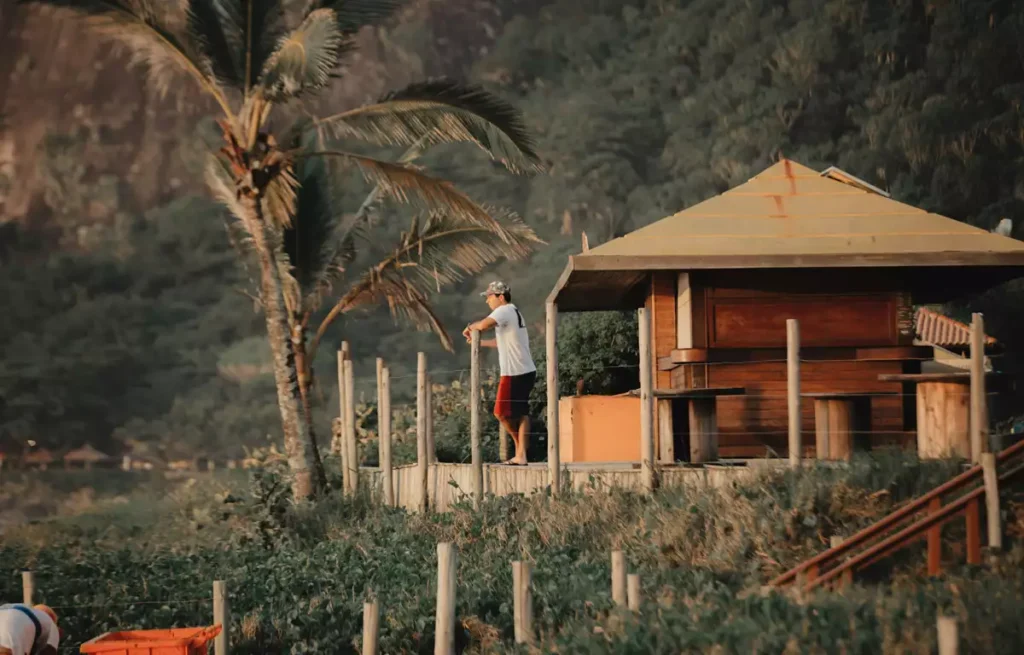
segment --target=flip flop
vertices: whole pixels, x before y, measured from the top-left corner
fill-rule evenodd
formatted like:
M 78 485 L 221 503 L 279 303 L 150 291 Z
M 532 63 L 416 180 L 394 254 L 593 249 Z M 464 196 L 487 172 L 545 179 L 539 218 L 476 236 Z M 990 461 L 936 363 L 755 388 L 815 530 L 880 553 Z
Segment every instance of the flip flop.
M 510 459 L 503 462 L 502 463 L 503 465 L 514 466 L 524 466 L 525 464 Z

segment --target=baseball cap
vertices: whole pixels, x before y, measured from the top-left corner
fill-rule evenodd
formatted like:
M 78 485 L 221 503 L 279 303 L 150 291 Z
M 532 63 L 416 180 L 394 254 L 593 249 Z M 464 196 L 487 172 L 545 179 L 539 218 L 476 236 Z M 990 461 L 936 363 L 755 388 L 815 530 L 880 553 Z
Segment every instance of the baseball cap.
M 484 292 L 481 292 L 480 296 L 499 295 L 510 292 L 510 287 L 502 281 L 492 281 Z

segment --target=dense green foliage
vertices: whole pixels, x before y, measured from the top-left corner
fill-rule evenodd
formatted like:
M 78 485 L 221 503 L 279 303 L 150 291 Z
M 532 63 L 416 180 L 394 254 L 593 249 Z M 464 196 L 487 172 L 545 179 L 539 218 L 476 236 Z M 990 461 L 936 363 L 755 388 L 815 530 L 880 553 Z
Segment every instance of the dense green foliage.
M 168 494 L 139 493 L 127 503 L 97 506 L 91 513 L 6 533 L 0 552 L 0 597 L 17 597 L 21 566 L 35 569 L 38 598 L 58 608 L 73 645 L 111 628 L 210 624 L 210 581 L 226 579 L 231 595 L 233 653 L 356 653 L 363 601 L 373 592 L 381 602 L 381 645 L 383 652 L 430 653 L 433 645 L 437 542 L 452 540 L 459 546 L 458 617 L 466 629 L 460 638 L 474 652 L 513 652 L 511 560 L 525 557 L 534 563 L 534 617 L 543 648 L 557 646 L 560 652 L 672 653 L 706 652 L 716 644 L 725 652 L 934 652 L 936 611 L 959 617 L 962 653 L 1014 653 L 1023 637 L 1018 613 L 1024 594 L 1019 516 L 1010 505 L 1010 549 L 996 569 L 961 569 L 962 553 L 948 553 L 953 577 L 926 580 L 922 546 L 883 564 L 843 594 L 817 593 L 803 603 L 786 593 L 759 593 L 766 579 L 821 548 L 832 534 L 849 534 L 950 475 L 951 467 L 942 461 L 923 464 L 900 456 L 857 459 L 849 469 L 817 468 L 797 473 L 778 471 L 733 488 L 663 492 L 651 498 L 625 493 L 585 492 L 555 501 L 546 497 L 489 499 L 479 513 L 464 505 L 445 515 L 412 516 L 383 509 L 366 499 L 324 501 L 315 508 L 293 506 L 273 469 L 259 472 L 248 491 L 207 476 Z M 620 632 L 610 620 L 609 550 L 623 549 L 631 572 L 640 573 L 644 602 L 640 621 L 628 620 Z M 893 587 L 869 584 L 897 566 Z
M 486 203 L 517 209 L 549 244 L 524 264 L 501 263 L 483 278 L 452 286 L 434 299 L 437 310 L 452 332 L 486 312 L 476 292 L 493 276 L 508 280 L 534 336 L 543 330 L 543 300 L 585 231 L 592 245 L 679 210 L 749 178 L 782 154 L 819 169 L 834 164 L 891 192 L 895 198 L 989 229 L 1005 216 L 1021 225 L 1024 191 L 1020 178 L 1024 133 L 1019 98 L 1024 85 L 1024 4 L 1006 1 L 924 2 L 717 0 L 497 0 L 487 34 L 456 34 L 431 12 L 389 33 L 405 54 L 401 65 L 430 74 L 467 72 L 522 108 L 551 174 L 530 179 L 503 175 L 484 156 L 456 148 L 438 148 L 421 162 Z M 0 320 L 0 439 L 19 448 L 26 439 L 69 445 L 87 440 L 112 448 L 111 435 L 157 442 L 170 453 L 195 449 L 226 455 L 277 434 L 270 377 L 257 375 L 241 380 L 217 363 L 257 363 L 262 355 L 244 345 L 260 333 L 259 317 L 241 291 L 252 287 L 235 268 L 215 208 L 189 198 L 144 213 L 118 203 L 110 179 L 94 185 L 78 158 L 79 142 L 55 132 L 42 167 L 73 217 L 52 216 L 80 226 L 82 207 L 117 205 L 117 220 L 81 241 L 82 251 L 54 253 L 33 246 L 37 227 L 6 228 L 0 247 L 0 289 L 6 310 Z M 395 324 L 386 311 L 352 314 L 333 326 L 317 359 L 317 431 L 323 435 L 336 405 L 333 347 L 346 338 L 357 353 L 357 386 L 364 397 L 373 398 L 373 357 L 385 354 L 396 380 L 396 402 L 410 400 L 417 350 L 428 350 L 436 382 L 447 382 L 468 365 L 468 350 L 459 342 L 451 354 L 442 352 L 435 338 Z M 1003 368 L 1021 369 L 1019 284 L 965 302 L 985 312 L 987 328 L 1011 349 Z M 374 227 L 388 244 L 408 225 L 409 215 L 385 205 Z M 572 368 L 571 353 L 563 355 L 562 393 L 573 393 L 582 372 Z M 196 153 L 207 125 L 182 137 L 182 152 Z M 344 193 L 349 212 L 363 200 L 364 188 Z M 185 165 L 177 174 L 199 178 L 198 166 Z M 95 147 L 102 146 L 102 126 L 91 128 Z

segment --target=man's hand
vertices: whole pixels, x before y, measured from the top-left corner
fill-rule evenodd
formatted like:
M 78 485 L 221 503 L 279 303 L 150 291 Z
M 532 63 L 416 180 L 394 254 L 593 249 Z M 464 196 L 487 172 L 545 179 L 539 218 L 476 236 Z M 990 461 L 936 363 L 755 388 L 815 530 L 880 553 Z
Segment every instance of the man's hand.
M 473 324 L 471 323 L 466 326 L 462 333 L 466 340 L 468 344 L 471 342 L 471 333 Z

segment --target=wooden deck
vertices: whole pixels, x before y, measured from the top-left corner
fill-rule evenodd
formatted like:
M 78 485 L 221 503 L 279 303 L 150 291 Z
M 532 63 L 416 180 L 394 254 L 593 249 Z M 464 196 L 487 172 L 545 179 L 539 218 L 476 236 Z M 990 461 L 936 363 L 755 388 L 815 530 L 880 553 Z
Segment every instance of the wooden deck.
M 711 464 L 704 467 L 678 466 L 667 466 L 660 469 L 662 488 L 679 488 L 722 487 L 738 480 L 748 479 L 766 467 L 785 466 L 786 460 L 735 460 Z M 567 488 L 582 489 L 592 484 L 596 489 L 623 488 L 643 490 L 639 462 L 613 462 L 599 464 L 579 463 L 562 464 L 562 484 Z M 512 466 L 497 464 L 484 464 L 484 493 L 504 496 L 518 493 L 528 496 L 548 486 L 548 470 L 546 461 L 522 466 Z M 452 504 L 471 497 L 472 483 L 472 468 L 470 464 L 437 463 L 428 466 L 428 506 L 434 511 L 447 511 Z M 421 493 L 418 487 L 417 464 L 394 467 L 396 505 L 415 512 L 420 503 Z M 380 491 L 380 468 L 363 467 L 360 472 L 361 484 L 369 483 L 374 491 Z

